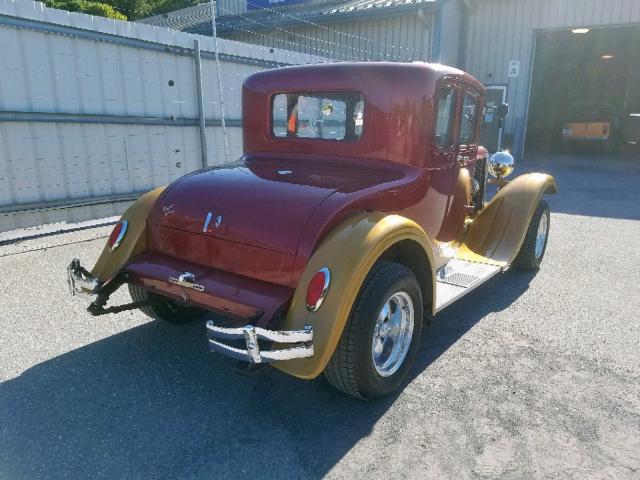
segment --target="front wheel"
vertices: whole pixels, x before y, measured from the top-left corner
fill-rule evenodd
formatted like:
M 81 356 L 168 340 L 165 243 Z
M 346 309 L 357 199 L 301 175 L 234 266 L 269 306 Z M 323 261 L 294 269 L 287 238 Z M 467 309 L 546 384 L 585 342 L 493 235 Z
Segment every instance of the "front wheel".
M 128 286 L 131 297 L 134 302 L 142 302 L 145 304 L 139 308 L 141 312 L 152 318 L 176 324 L 185 324 L 203 318 L 206 311 L 200 308 L 150 292 L 133 284 L 129 283 Z
M 550 210 L 548 204 L 542 199 L 538 205 L 532 218 L 526 234 L 525 239 L 513 263 L 514 266 L 523 270 L 536 270 L 540 268 L 546 249 L 548 238 L 550 222 Z
M 422 329 L 423 305 L 421 292 L 416 278 L 412 271 L 403 265 L 397 263 L 383 262 L 374 267 L 367 277 L 355 303 L 338 345 L 325 371 L 325 375 L 330 384 L 345 393 L 361 399 L 370 399 L 387 395 L 399 387 L 405 378 L 412 363 L 419 343 Z

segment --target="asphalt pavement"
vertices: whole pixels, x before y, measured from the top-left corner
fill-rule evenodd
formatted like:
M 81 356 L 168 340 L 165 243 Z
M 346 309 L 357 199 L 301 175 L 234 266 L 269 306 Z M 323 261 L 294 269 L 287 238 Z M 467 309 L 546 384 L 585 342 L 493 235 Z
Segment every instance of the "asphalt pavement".
M 550 157 L 535 155 L 518 167 L 517 172 L 540 170 L 556 174 L 561 193 L 548 199 L 552 209 L 550 240 L 542 269 L 536 274 L 508 271 L 436 316 L 425 334 L 407 385 L 396 396 L 365 404 L 333 390 L 324 379 L 304 382 L 272 369 L 251 378 L 234 373 L 234 362 L 208 352 L 203 323 L 175 326 L 151 320 L 137 311 L 95 318 L 86 313 L 87 298 L 69 296 L 64 269 L 74 256 L 89 264 L 96 260 L 111 226 L 41 237 L 0 246 L 0 479 L 117 478 L 467 478 L 592 478 L 639 479 L 640 470 L 640 156 L 620 159 L 583 155 Z M 128 294 L 121 290 L 113 300 L 128 302 Z

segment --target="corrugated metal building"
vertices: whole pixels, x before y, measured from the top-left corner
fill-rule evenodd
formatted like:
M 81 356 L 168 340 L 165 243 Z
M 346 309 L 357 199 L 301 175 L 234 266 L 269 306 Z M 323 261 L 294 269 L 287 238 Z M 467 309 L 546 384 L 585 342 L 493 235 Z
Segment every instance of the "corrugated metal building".
M 327 60 L 299 53 L 263 48 L 227 40 L 218 41 L 219 63 L 215 56 L 216 44 L 211 38 L 193 36 L 168 29 L 47 8 L 41 3 L 22 0 L 0 0 L 0 45 L 3 49 L 0 65 L 0 232 L 37 225 L 64 221 L 74 222 L 120 214 L 129 202 L 145 192 L 201 167 L 235 160 L 242 154 L 241 93 L 239 86 L 250 75 L 267 68 Z M 225 133 L 221 127 L 222 101 L 226 118 Z
M 533 74 L 537 37 L 547 31 L 569 31 L 580 28 L 618 28 L 624 25 L 640 25 L 640 0 L 476 0 L 463 9 L 467 17 L 460 22 L 461 37 L 466 36 L 463 68 L 487 85 L 506 86 L 506 97 L 511 109 L 505 127 L 505 133 L 513 135 L 513 147 L 517 154 L 523 151 Z M 517 61 L 518 71 L 509 73 L 509 65 Z
M 320 55 L 338 60 L 377 60 L 400 61 L 425 60 L 433 58 L 433 14 L 440 6 L 441 0 L 357 0 L 353 1 L 317 0 L 306 1 L 296 0 L 218 0 L 216 4 L 217 17 L 217 34 L 222 37 L 270 47 Z M 211 36 L 210 7 L 207 3 L 142 20 L 144 22 Z M 201 18 L 208 15 L 207 21 Z
M 317 54 L 341 60 L 433 61 L 458 66 L 475 76 L 510 105 L 510 114 L 504 126 L 504 140 L 519 157 L 523 153 L 534 74 L 537 39 L 547 32 L 570 32 L 574 29 L 619 28 L 623 26 L 640 25 L 640 0 L 359 0 L 348 2 L 289 0 L 217 0 L 218 35 L 251 43 Z M 194 22 L 187 27 L 179 27 L 193 32 L 211 34 L 210 22 Z M 640 52 L 630 52 L 620 69 L 628 69 L 634 63 L 640 63 Z M 632 43 L 640 37 L 632 35 L 621 43 Z M 538 60 L 547 53 L 538 51 Z

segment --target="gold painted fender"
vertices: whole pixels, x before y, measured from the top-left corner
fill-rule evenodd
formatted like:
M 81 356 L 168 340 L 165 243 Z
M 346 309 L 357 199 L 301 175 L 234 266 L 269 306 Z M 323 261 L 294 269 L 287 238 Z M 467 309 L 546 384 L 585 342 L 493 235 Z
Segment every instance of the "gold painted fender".
M 506 184 L 481 211 L 478 215 L 468 226 L 463 240 L 459 257 L 473 260 L 474 255 L 487 258 L 500 265 L 505 266 L 510 265 L 517 255 L 524 241 L 526 233 L 534 213 L 544 193 L 557 193 L 556 182 L 552 176 L 540 173 L 531 173 L 519 176 Z
M 334 229 L 313 254 L 306 267 L 285 318 L 279 322 L 278 329 L 289 330 L 300 330 L 306 325 L 312 325 L 314 333 L 314 357 L 273 363 L 275 367 L 298 378 L 311 379 L 322 373 L 334 352 L 337 346 L 356 298 L 367 275 L 375 263 L 385 251 L 398 242 L 405 240 L 413 240 L 423 248 L 429 261 L 431 273 L 431 285 L 435 286 L 434 257 L 432 243 L 422 228 L 414 222 L 402 216 L 379 213 L 361 213 L 347 220 Z M 321 268 L 326 266 L 330 269 L 331 281 L 327 295 L 320 309 L 310 313 L 306 307 L 306 289 L 313 275 Z M 431 298 L 435 298 L 434 290 Z
M 155 189 L 143 195 L 130 206 L 123 214 L 120 220 L 128 220 L 128 228 L 120 246 L 114 252 L 110 252 L 106 244 L 99 258 L 91 271 L 92 275 L 104 282 L 110 281 L 123 267 L 132 257 L 143 253 L 146 249 L 146 233 L 147 219 L 156 200 L 166 187 L 162 186 Z

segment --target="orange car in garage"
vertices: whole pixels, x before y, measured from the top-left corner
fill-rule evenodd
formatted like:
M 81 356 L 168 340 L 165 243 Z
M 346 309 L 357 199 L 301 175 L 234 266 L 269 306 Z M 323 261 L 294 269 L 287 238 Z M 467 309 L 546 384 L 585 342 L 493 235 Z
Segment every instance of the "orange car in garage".
M 612 130 L 614 120 L 613 107 L 605 102 L 592 101 L 576 103 L 569 108 L 567 119 L 563 126 L 562 133 L 563 150 L 569 150 L 579 146 L 588 146 L 597 148 L 599 150 L 609 150 L 613 148 L 614 144 Z

